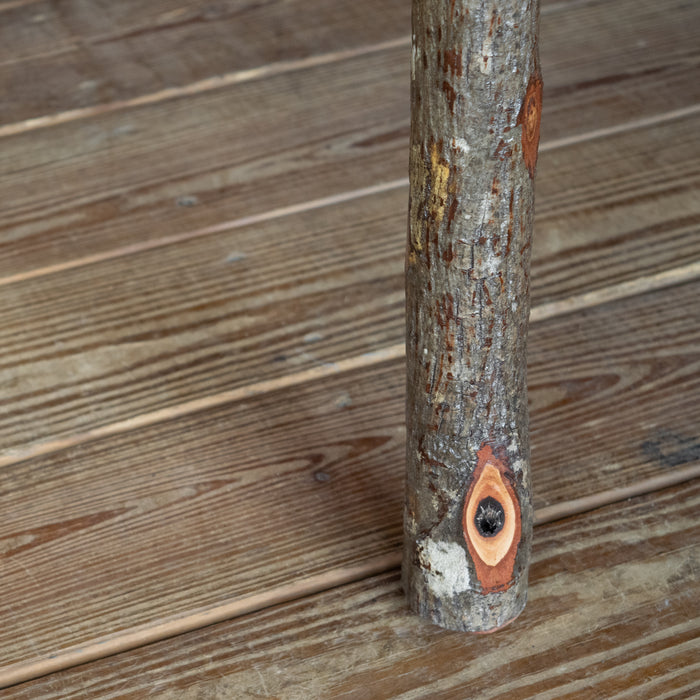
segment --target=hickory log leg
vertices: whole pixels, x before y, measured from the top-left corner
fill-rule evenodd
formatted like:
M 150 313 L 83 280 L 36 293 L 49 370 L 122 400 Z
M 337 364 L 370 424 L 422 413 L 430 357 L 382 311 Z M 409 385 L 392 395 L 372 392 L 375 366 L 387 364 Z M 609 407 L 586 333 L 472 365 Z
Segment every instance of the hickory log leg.
M 535 178 L 542 94 L 537 43 L 539 0 L 413 0 L 409 230 L 406 269 L 407 295 L 407 480 L 403 582 L 411 608 L 447 629 L 483 632 L 495 630 L 515 618 L 525 606 L 533 518 L 530 491 L 526 351 L 529 308 L 529 276 Z

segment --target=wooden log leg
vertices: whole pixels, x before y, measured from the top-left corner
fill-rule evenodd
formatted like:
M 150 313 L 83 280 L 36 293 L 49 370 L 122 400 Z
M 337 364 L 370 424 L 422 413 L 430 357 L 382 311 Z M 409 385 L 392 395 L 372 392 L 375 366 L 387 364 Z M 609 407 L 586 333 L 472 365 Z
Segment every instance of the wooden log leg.
M 542 94 L 537 45 L 538 0 L 413 0 L 412 108 L 409 236 L 407 254 L 407 492 L 405 518 L 404 586 L 412 608 L 435 623 L 451 629 L 483 632 L 497 629 L 515 618 L 525 606 L 532 527 L 526 375 L 526 344 L 529 310 L 529 274 L 535 176 Z

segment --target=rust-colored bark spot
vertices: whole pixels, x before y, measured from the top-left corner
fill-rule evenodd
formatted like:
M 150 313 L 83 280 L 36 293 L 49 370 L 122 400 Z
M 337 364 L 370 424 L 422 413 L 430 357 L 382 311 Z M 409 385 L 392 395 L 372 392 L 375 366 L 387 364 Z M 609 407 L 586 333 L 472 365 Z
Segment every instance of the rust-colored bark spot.
M 505 463 L 495 455 L 490 445 L 484 443 L 477 453 L 477 466 L 473 474 L 465 499 L 462 521 L 464 537 L 474 564 L 483 594 L 507 590 L 513 583 L 515 560 L 521 536 L 521 512 L 517 495 L 513 487 L 514 475 Z
M 494 153 L 494 157 L 498 158 L 499 160 L 503 161 L 512 156 L 512 149 L 505 141 L 501 139 L 498 144 Z
M 447 81 L 443 81 L 442 85 L 442 89 L 446 96 L 449 106 L 451 114 L 454 114 L 454 105 L 457 98 L 457 94 L 451 84 Z
M 453 196 L 452 200 L 451 200 L 447 215 L 447 220 L 448 230 L 451 229 L 451 226 L 456 216 L 459 205 L 459 200 Z
M 445 263 L 449 264 L 455 259 L 456 255 L 452 243 L 448 243 L 443 252 L 442 258 Z
M 537 160 L 540 134 L 540 124 L 541 116 L 543 83 L 538 70 L 530 79 L 527 87 L 526 92 L 516 124 L 522 127 L 522 143 L 523 157 L 531 179 L 534 179 Z
M 462 76 L 463 72 L 462 57 L 462 50 L 452 49 L 448 49 L 443 52 L 442 62 L 442 69 L 445 73 L 450 72 L 454 75 L 458 76 Z
M 453 351 L 455 342 L 453 325 L 459 322 L 455 315 L 454 306 L 454 299 L 453 295 L 449 293 L 445 293 L 441 300 L 436 300 L 436 321 L 438 326 L 445 331 L 445 336 L 444 340 L 446 351 L 449 352 Z

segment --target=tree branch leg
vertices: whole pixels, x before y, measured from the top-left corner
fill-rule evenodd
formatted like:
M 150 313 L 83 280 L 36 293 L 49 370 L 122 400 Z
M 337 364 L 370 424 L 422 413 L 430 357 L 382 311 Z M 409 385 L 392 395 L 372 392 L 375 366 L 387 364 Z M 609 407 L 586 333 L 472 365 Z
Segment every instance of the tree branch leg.
M 529 310 L 529 275 L 536 165 L 542 93 L 537 44 L 538 0 L 413 0 L 412 109 L 409 222 L 407 257 L 407 492 L 405 514 L 404 586 L 412 608 L 438 625 L 457 630 L 492 631 L 514 619 L 525 606 L 532 531 L 526 367 L 526 345 Z

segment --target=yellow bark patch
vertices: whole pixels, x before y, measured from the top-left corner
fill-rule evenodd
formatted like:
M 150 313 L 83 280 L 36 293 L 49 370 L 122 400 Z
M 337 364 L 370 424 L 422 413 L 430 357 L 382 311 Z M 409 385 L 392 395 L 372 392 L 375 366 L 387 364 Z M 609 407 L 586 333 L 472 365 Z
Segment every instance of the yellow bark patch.
M 431 149 L 431 216 L 435 224 L 439 224 L 444 217 L 444 213 L 447 199 L 447 186 L 450 172 L 449 167 L 444 161 L 440 159 L 440 153 L 437 144 L 432 144 Z
M 412 188 L 423 193 L 430 192 L 427 203 L 429 214 L 428 228 L 439 225 L 444 217 L 448 193 L 448 184 L 450 173 L 449 165 L 441 158 L 440 149 L 437 144 L 432 144 L 430 148 L 430 166 L 420 155 L 420 146 L 414 146 L 412 162 L 413 163 Z M 409 254 L 409 264 L 413 264 L 416 260 L 416 253 L 422 252 L 424 247 L 424 237 L 426 233 L 426 226 L 417 210 L 411 212 L 411 244 Z M 417 199 L 412 206 L 417 207 L 422 206 Z

